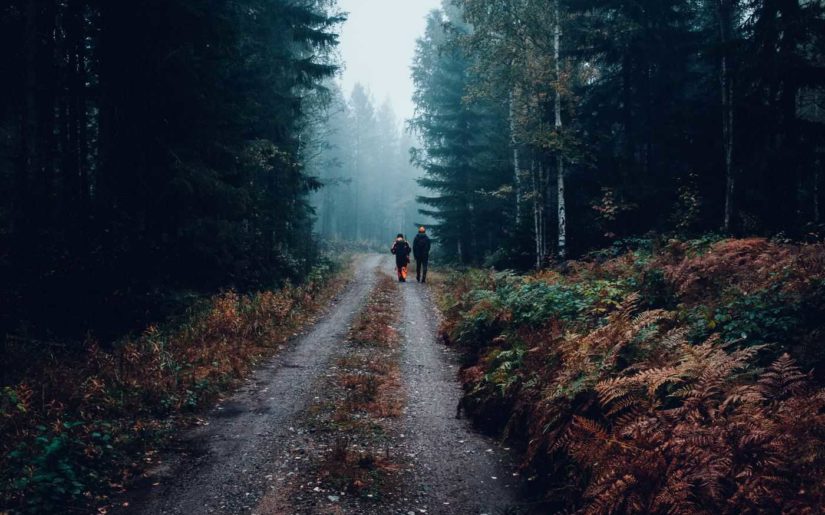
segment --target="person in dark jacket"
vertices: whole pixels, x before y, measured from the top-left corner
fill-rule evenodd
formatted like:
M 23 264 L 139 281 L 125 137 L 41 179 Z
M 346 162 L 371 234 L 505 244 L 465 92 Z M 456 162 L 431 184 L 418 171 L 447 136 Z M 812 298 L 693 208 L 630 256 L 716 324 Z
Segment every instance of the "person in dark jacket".
M 410 260 L 411 249 L 409 244 L 405 239 L 403 235 L 399 233 L 390 251 L 395 255 L 399 282 L 406 282 L 407 270 Z
M 427 275 L 429 255 L 431 244 L 431 240 L 426 234 L 426 228 L 422 226 L 419 228 L 419 232 L 414 239 L 413 246 L 413 254 L 416 261 L 416 269 L 417 281 L 425 284 Z

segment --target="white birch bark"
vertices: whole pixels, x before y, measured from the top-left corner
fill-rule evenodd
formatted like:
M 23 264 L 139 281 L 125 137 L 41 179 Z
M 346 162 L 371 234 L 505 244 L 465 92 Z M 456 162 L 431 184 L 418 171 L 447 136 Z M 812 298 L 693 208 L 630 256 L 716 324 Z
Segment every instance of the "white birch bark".
M 562 152 L 559 151 L 557 157 L 557 190 L 558 222 L 558 257 L 562 259 L 566 257 L 566 216 L 565 193 L 564 162 Z M 555 124 L 557 135 L 560 135 L 563 128 L 561 112 L 561 76 L 560 55 L 561 33 L 561 17 L 559 0 L 554 0 L 555 13 L 554 36 L 554 62 L 556 78 L 556 90 L 554 112 L 555 110 Z
M 519 152 L 516 134 L 515 97 L 515 87 L 510 91 L 509 100 L 509 117 L 511 142 L 513 157 L 513 168 L 515 196 L 516 218 L 516 226 L 518 226 L 521 220 L 521 211 L 522 189 L 519 165 Z

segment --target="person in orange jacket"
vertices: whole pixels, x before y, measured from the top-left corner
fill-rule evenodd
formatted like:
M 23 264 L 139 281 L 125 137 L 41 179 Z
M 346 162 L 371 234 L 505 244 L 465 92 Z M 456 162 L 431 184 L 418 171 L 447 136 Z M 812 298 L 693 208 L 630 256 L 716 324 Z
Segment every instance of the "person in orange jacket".
M 406 282 L 407 272 L 407 268 L 410 262 L 411 249 L 409 244 L 405 239 L 403 235 L 399 233 L 391 249 L 392 254 L 394 254 L 396 258 L 396 263 L 399 282 Z

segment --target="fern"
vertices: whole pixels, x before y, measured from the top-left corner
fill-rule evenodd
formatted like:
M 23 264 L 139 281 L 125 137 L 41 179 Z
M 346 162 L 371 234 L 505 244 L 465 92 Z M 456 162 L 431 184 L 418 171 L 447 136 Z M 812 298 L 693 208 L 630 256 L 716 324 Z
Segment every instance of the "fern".
M 811 312 L 818 313 L 825 276 L 825 245 L 778 245 L 762 239 L 716 240 L 697 243 L 670 242 L 660 254 L 643 260 L 631 252 L 600 262 L 575 262 L 565 271 L 553 271 L 528 277 L 479 275 L 474 281 L 487 293 L 462 300 L 463 320 L 449 322 L 469 329 L 475 359 L 463 374 L 470 397 L 491 418 L 506 417 L 507 434 L 527 441 L 525 464 L 551 483 L 553 495 L 568 510 L 598 513 L 817 513 L 825 511 L 825 394 L 783 350 L 805 346 L 809 355 L 823 354 L 813 342 L 821 340 L 821 321 L 810 321 L 820 331 L 806 334 L 804 340 L 787 341 L 754 333 L 746 340 L 731 341 L 737 327 L 767 327 L 774 322 L 758 320 L 783 302 L 813 301 Z M 655 276 L 672 297 L 667 304 L 655 304 L 648 295 L 628 294 L 631 288 Z M 754 341 L 779 341 L 771 347 L 749 345 Z M 528 351 L 521 357 L 514 355 L 515 343 Z M 491 380 L 506 389 L 506 396 L 491 386 Z M 672 306 L 674 311 L 646 308 Z
M 761 376 L 758 382 L 760 392 L 767 398 L 775 400 L 783 399 L 789 396 L 801 394 L 807 386 L 809 376 L 801 372 L 789 355 L 785 353 L 776 360 Z

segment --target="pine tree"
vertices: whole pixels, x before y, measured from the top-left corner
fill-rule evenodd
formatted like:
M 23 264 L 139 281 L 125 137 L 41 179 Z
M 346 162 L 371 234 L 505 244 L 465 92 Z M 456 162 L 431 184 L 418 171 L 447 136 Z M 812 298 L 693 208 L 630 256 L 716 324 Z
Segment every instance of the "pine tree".
M 3 221 L 0 237 L 12 253 L 0 260 L 5 280 L 3 297 L 15 299 L 12 319 L 34 317 L 53 329 L 81 332 L 110 323 L 113 330 L 160 314 L 179 291 L 211 292 L 224 287 L 253 288 L 289 279 L 300 280 L 311 265 L 315 250 L 310 240 L 311 210 L 306 197 L 318 184 L 304 172 L 300 137 L 306 114 L 323 81 L 336 71 L 330 52 L 338 42 L 333 28 L 342 19 L 332 12 L 333 3 L 326 0 L 245 0 L 101 2 L 94 0 L 14 0 L 0 8 L 4 45 L 0 53 L 5 95 L 0 100 L 0 127 L 7 128 L 0 149 L 0 178 L 3 190 L 14 190 L 2 203 Z
M 410 124 L 422 138 L 423 146 L 414 153 L 414 160 L 426 173 L 418 183 L 430 192 L 418 200 L 431 208 L 421 212 L 436 219 L 435 234 L 447 254 L 465 263 L 477 263 L 497 249 L 500 243 L 502 216 L 506 216 L 505 200 L 488 193 L 498 191 L 511 180 L 506 105 L 465 99 L 472 86 L 472 61 L 458 41 L 471 29 L 462 21 L 460 9 L 452 8 L 445 13 L 435 12 L 429 18 L 425 35 L 419 42 L 413 69 L 417 114 Z

